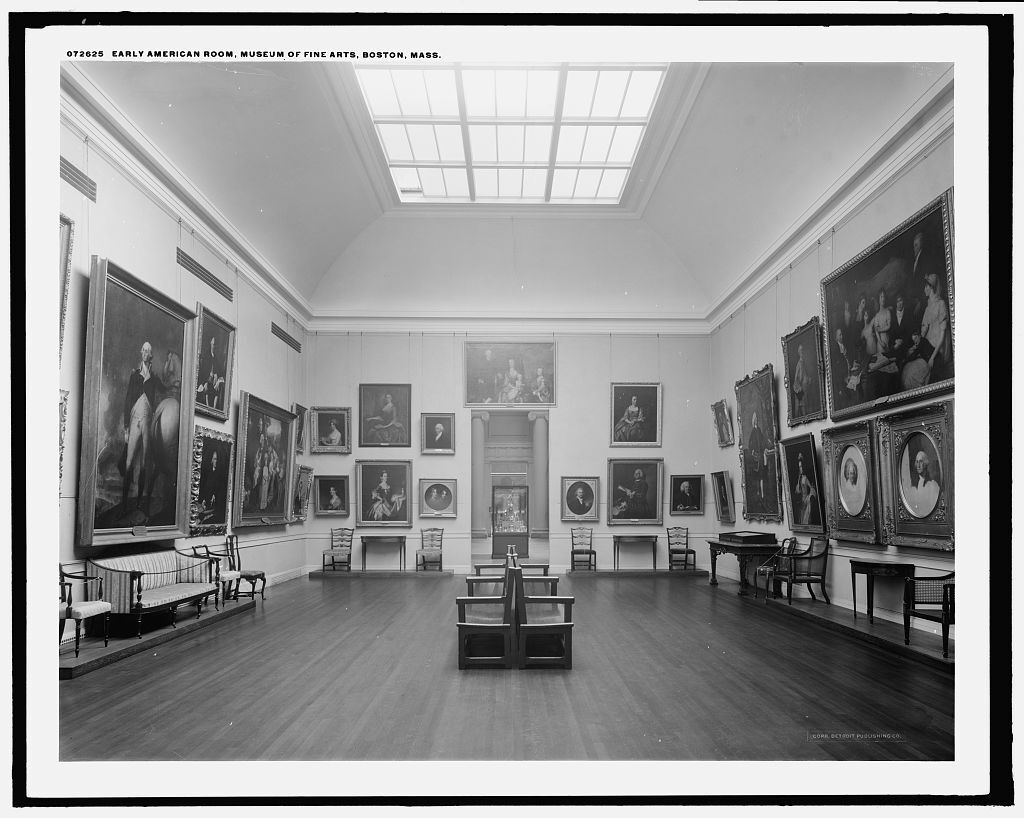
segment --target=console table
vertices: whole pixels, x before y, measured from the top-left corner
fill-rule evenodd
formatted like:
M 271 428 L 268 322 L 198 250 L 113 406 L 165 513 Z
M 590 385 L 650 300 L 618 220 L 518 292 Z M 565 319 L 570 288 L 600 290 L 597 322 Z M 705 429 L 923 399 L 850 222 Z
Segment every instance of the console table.
M 851 560 L 850 563 L 854 618 L 857 618 L 856 595 L 856 577 L 858 573 L 867 575 L 867 608 L 869 623 L 873 623 L 873 609 L 874 581 L 876 577 L 897 577 L 905 579 L 915 576 L 915 565 L 911 564 L 870 561 L 859 561 Z
M 766 559 L 777 553 L 780 547 L 778 543 L 766 543 L 762 544 L 725 542 L 718 540 L 708 540 L 711 560 L 711 574 L 709 584 L 714 586 L 718 584 L 716 570 L 717 558 L 719 554 L 726 553 L 735 555 L 739 561 L 740 587 L 739 594 L 747 595 L 749 585 L 746 575 L 747 563 L 753 559 Z
M 362 571 L 366 571 L 366 550 L 368 545 L 397 546 L 399 550 L 399 570 L 404 572 L 406 561 L 406 537 L 403 535 L 361 535 L 362 549 Z
M 619 549 L 621 545 L 635 545 L 633 544 L 645 545 L 650 544 L 652 551 L 652 569 L 656 571 L 656 559 L 657 535 L 613 535 L 613 554 L 614 570 L 618 570 L 619 566 Z

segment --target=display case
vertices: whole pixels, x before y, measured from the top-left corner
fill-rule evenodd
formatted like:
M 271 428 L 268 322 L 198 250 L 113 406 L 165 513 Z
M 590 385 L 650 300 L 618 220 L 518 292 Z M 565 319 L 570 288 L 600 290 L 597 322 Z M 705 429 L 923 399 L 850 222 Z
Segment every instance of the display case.
M 516 552 L 521 558 L 529 555 L 528 486 L 493 486 L 492 491 L 492 557 L 501 558 L 505 556 L 509 545 L 515 546 Z

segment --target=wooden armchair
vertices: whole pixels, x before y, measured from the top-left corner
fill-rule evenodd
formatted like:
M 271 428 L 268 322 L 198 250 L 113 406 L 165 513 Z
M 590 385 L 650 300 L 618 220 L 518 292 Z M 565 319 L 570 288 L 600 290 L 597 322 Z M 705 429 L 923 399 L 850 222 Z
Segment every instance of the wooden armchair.
M 905 584 L 903 608 L 905 644 L 910 645 L 910 620 L 912 616 L 942 623 L 943 657 L 948 658 L 949 625 L 955 624 L 955 571 L 940 576 L 930 577 L 909 577 L 905 579 Z
M 509 556 L 506 563 L 501 564 L 492 563 L 475 565 L 476 575 L 466 577 L 468 596 L 476 596 L 475 592 L 479 586 L 495 585 L 494 594 L 503 594 L 505 590 L 505 583 L 507 579 L 505 568 L 509 564 L 516 566 L 521 570 L 524 584 L 529 588 L 542 588 L 545 593 L 556 594 L 559 577 L 548 574 L 549 564 L 543 563 L 520 564 L 514 554 Z M 492 569 L 503 566 L 502 573 L 498 573 Z M 491 569 L 493 573 L 487 574 L 480 573 L 487 569 Z M 527 570 L 541 572 L 538 574 L 527 574 Z
M 354 529 L 350 528 L 331 528 L 331 547 L 322 551 L 322 570 L 326 571 L 328 559 L 330 559 L 330 566 L 333 572 L 339 563 L 348 571 L 351 571 L 352 544 Z
M 428 528 L 421 530 L 421 546 L 415 553 L 415 566 L 414 570 L 419 571 L 421 564 L 425 572 L 429 563 L 436 563 L 439 573 L 442 569 L 442 547 L 444 528 Z
M 104 646 L 109 645 L 109 615 L 112 609 L 111 603 L 103 600 L 103 577 L 87 576 L 84 570 L 80 572 L 70 572 L 65 570 L 63 565 L 59 565 L 60 585 L 59 624 L 59 641 L 63 636 L 64 622 L 69 619 L 75 621 L 75 657 L 79 657 L 81 627 L 82 621 L 102 614 L 104 625 Z M 95 599 L 89 600 L 86 590 L 89 583 L 98 583 L 95 592 Z M 81 582 L 80 599 L 74 601 L 73 582 Z
M 813 591 L 813 584 L 819 585 L 826 604 L 830 604 L 825 584 L 829 546 L 827 538 L 813 536 L 806 550 L 794 550 L 787 554 L 780 555 L 773 579 L 787 583 L 787 602 L 792 605 L 792 592 L 794 584 L 805 584 L 813 600 L 817 599 Z
M 572 669 L 572 608 L 575 597 L 551 595 L 539 596 L 526 595 L 521 569 L 513 567 L 509 578 L 515 585 L 515 606 L 517 657 L 518 667 L 543 666 Z
M 229 599 L 237 600 L 241 578 L 241 571 L 236 567 L 234 551 L 228 548 L 226 543 L 223 550 L 212 550 L 207 546 L 192 546 L 193 556 L 214 559 L 216 566 L 215 580 L 223 589 L 222 596 L 225 602 Z M 234 583 L 234 595 L 230 592 Z
M 783 539 L 779 549 L 761 564 L 757 566 L 754 572 L 754 596 L 756 600 L 758 592 L 758 577 L 765 577 L 765 604 L 767 604 L 769 595 L 773 593 L 773 587 L 775 583 L 775 576 L 778 570 L 780 561 L 793 555 L 799 548 L 798 542 L 795 536 Z
M 576 571 L 577 562 L 581 560 L 585 561 L 587 570 L 596 570 L 596 553 L 592 544 L 592 529 L 584 527 L 571 528 L 571 540 L 570 563 L 571 570 Z
M 668 567 L 670 571 L 681 562 L 683 570 L 686 570 L 692 557 L 692 568 L 696 570 L 696 551 L 688 546 L 688 527 L 666 527 L 668 544 Z
M 516 657 L 516 642 L 513 582 L 509 576 L 512 571 L 522 572 L 509 559 L 505 568 L 502 593 L 495 596 L 457 597 L 458 666 L 460 670 L 472 667 L 495 667 L 512 668 Z

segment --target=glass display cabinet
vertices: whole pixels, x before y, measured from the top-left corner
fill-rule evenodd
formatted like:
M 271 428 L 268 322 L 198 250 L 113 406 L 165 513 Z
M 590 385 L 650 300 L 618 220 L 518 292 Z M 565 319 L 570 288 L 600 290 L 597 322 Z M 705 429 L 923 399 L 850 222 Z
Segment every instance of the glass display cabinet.
M 516 553 L 521 557 L 529 557 L 528 486 L 493 486 L 492 491 L 492 558 L 503 558 L 507 552 L 509 545 L 515 545 Z

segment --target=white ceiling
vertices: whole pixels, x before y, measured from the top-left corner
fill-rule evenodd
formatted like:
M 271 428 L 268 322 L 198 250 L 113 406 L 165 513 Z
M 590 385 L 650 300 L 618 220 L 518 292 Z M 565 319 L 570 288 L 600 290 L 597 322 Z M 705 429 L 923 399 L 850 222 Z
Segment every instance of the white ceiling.
M 541 315 L 686 318 L 703 316 L 749 276 L 767 249 L 788 233 L 806 210 L 865 157 L 882 135 L 924 98 L 950 66 L 918 63 L 780 64 L 715 63 L 708 67 L 692 105 L 683 105 L 684 82 L 665 88 L 680 97 L 658 102 L 679 116 L 656 127 L 642 147 L 649 172 L 635 174 L 630 201 L 636 204 L 600 214 L 487 206 L 426 212 L 400 204 L 382 185 L 383 175 L 365 133 L 361 101 L 331 90 L 330 67 L 309 63 L 238 64 L 89 62 L 78 67 L 220 211 L 257 251 L 323 315 L 435 316 L 449 314 L 506 317 Z

